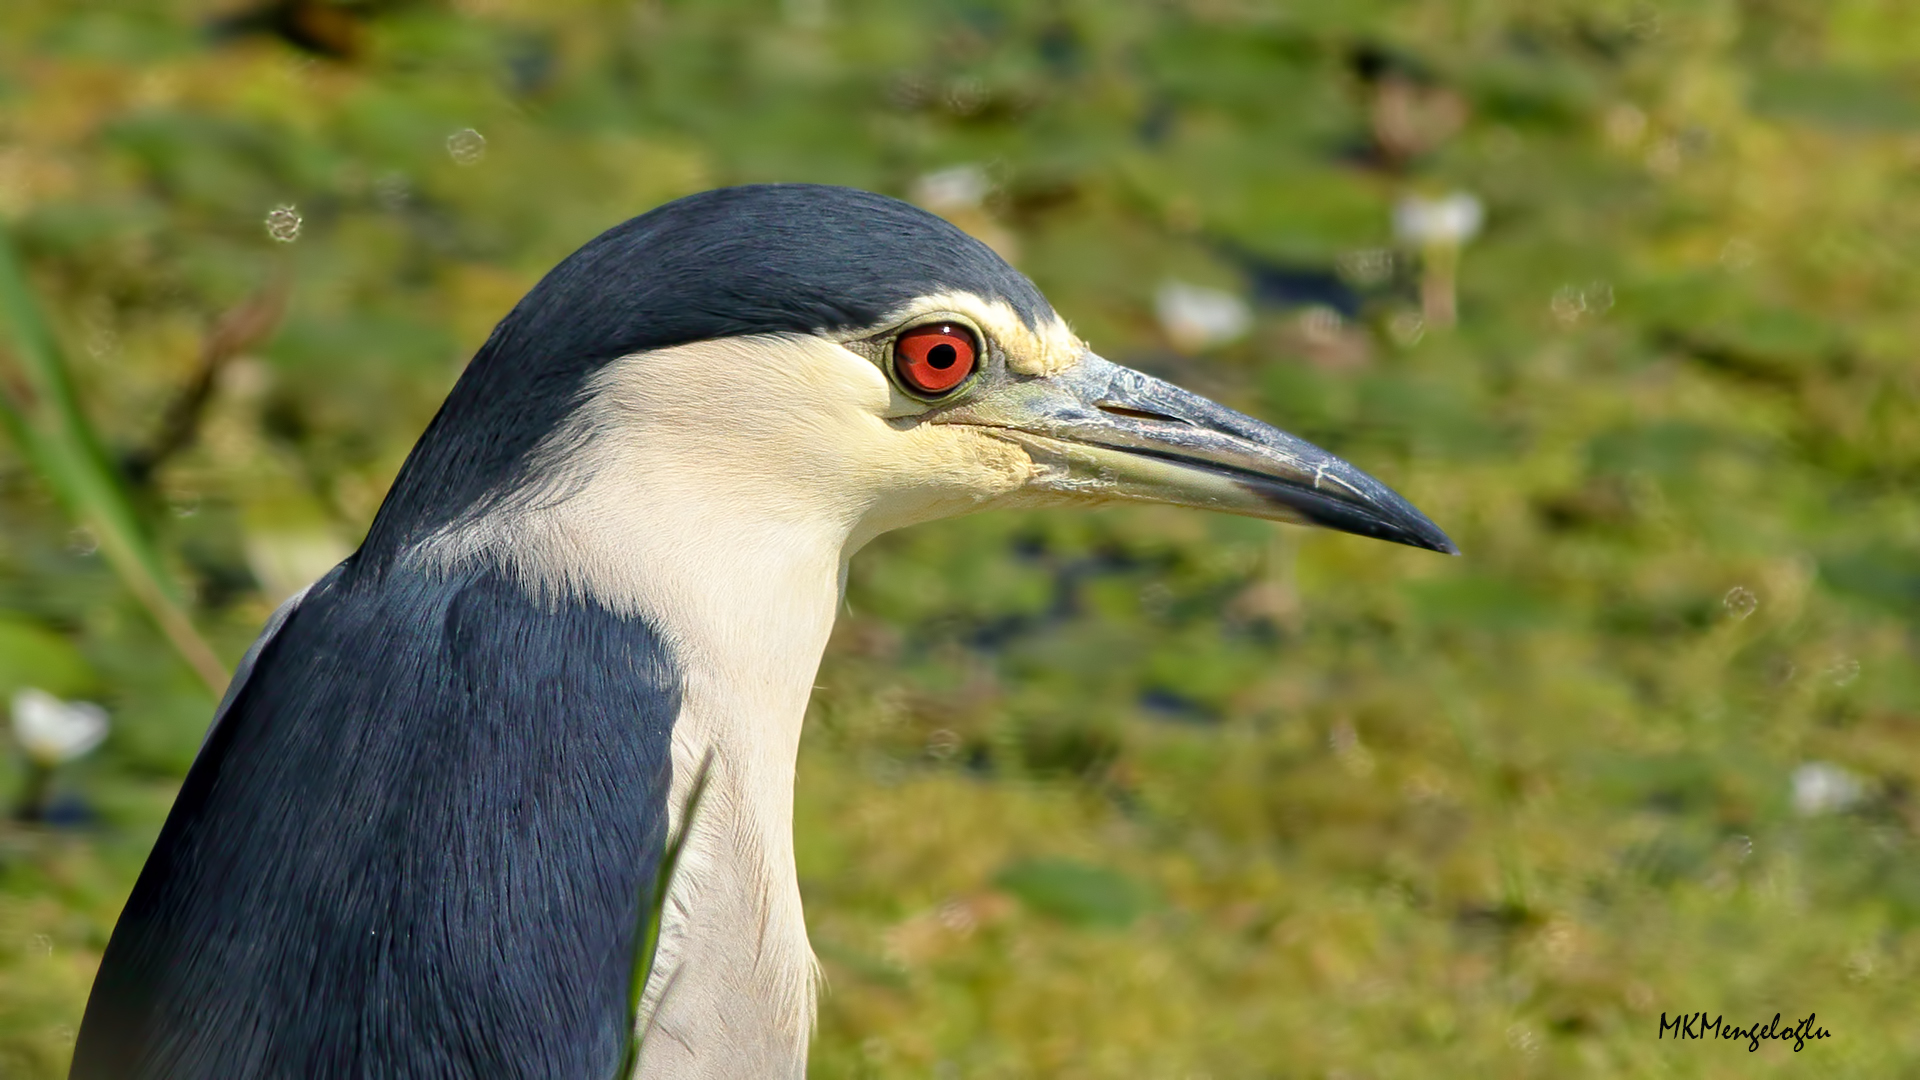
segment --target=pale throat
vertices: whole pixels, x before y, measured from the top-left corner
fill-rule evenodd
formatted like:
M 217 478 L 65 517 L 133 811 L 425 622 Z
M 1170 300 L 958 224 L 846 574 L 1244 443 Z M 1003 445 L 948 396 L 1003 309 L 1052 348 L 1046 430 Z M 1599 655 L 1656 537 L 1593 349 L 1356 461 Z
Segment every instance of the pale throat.
M 585 599 L 643 618 L 661 637 L 681 679 L 682 703 L 672 733 L 673 778 L 668 800 L 670 834 L 687 828 L 689 842 L 669 890 L 658 957 L 641 1005 L 646 1038 L 642 1076 L 799 1075 L 815 1013 L 814 962 L 806 934 L 792 844 L 794 772 L 805 711 L 838 606 L 850 532 L 844 521 L 778 514 L 743 490 L 715 499 L 715 483 L 684 470 L 637 482 L 631 473 L 596 470 L 594 479 L 562 499 L 516 513 L 500 550 L 516 552 L 516 572 L 534 592 Z M 711 754 L 709 784 L 689 823 L 686 811 L 693 781 Z M 714 1047 L 730 1048 L 716 1061 Z

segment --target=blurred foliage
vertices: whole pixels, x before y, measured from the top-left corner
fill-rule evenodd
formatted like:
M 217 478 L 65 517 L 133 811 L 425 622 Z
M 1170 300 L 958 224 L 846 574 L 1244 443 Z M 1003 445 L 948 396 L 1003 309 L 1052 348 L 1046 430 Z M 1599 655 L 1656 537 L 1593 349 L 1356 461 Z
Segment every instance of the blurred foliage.
M 828 1077 L 1894 1076 L 1919 1069 L 1920 869 L 1920 362 L 1920 10 L 1882 0 L 1338 0 L 614 2 L 610 0 L 280 0 L 250 9 L 212 0 L 12 1 L 0 7 L 0 202 L 89 416 L 196 622 L 230 664 L 279 599 L 349 550 L 467 355 L 540 273 L 599 230 L 672 197 L 721 183 L 805 178 L 919 197 L 1008 252 L 1100 350 L 1256 412 L 1377 472 L 1449 529 L 1465 558 L 1170 509 L 984 516 L 886 536 L 858 559 L 802 751 L 796 839 L 812 935 L 829 979 L 812 1071 Z M 0 1075 L 60 1076 L 98 955 L 214 704 L 32 468 L 0 448 L 0 682 L 101 699 L 117 724 L 104 750 L 62 776 L 80 825 L 0 828 Z M 1391 247 L 1397 197 L 1471 191 L 1488 217 L 1458 266 L 1458 326 L 1422 323 L 1417 261 Z M 1188 355 L 1155 324 L 1153 295 L 1169 279 L 1233 291 L 1257 306 L 1248 338 Z M 1817 1012 L 1834 1037 L 1806 1048 L 1657 1041 L 1660 1014 L 1704 1010 L 1741 1022 Z M 1859 778 L 1852 805 L 1795 803 L 1795 769 L 1818 760 Z M 286 280 L 274 327 L 228 349 L 216 339 Z M 960 165 L 985 193 L 953 199 L 922 177 Z M 2 354 L 0 376 L 17 389 L 24 357 Z

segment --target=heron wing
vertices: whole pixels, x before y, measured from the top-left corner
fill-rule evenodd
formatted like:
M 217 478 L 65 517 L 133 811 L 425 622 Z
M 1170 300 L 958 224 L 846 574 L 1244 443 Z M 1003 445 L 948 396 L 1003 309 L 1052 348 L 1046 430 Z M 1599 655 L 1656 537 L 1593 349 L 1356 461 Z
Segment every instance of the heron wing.
M 75 1051 L 74 1079 L 173 1080 L 282 1076 L 569 1078 L 612 1075 L 632 1024 L 626 997 L 641 903 L 664 846 L 672 722 L 678 713 L 679 681 L 656 634 L 641 620 L 586 604 L 546 603 L 490 570 L 453 578 L 388 566 L 375 574 L 350 562 L 308 591 L 261 640 L 194 763 L 106 950 Z
M 325 575 L 295 593 L 279 605 L 268 618 L 260 634 L 244 653 L 235 670 L 216 709 L 202 742 L 203 747 L 212 737 L 251 675 L 260 654 L 280 631 L 308 594 L 318 588 L 324 590 L 342 571 L 342 566 L 337 566 Z

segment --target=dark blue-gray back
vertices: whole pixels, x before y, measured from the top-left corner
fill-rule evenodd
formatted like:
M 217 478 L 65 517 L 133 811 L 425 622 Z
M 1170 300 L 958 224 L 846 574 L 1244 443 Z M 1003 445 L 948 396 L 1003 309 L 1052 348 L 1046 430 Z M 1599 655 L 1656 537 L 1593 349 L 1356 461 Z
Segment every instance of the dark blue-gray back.
M 627 1027 L 627 984 L 640 902 L 663 847 L 671 727 L 680 689 L 654 633 L 643 623 L 586 604 L 547 609 L 489 570 L 446 581 L 391 565 L 376 577 L 349 563 L 315 587 L 271 641 L 193 766 L 110 942 L 85 1017 L 72 1074 L 84 1080 L 302 1077 L 599 1079 L 613 1075 Z

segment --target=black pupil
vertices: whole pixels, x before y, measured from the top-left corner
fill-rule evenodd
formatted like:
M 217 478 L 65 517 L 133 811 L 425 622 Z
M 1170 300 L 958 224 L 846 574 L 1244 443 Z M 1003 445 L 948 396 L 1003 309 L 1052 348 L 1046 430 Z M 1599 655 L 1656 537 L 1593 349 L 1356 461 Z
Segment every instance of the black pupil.
M 942 343 L 933 347 L 927 354 L 927 361 L 929 365 L 937 369 L 945 369 L 951 367 L 958 359 L 958 352 L 952 344 Z

